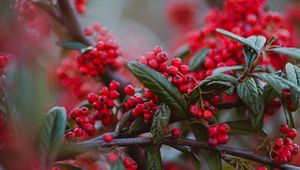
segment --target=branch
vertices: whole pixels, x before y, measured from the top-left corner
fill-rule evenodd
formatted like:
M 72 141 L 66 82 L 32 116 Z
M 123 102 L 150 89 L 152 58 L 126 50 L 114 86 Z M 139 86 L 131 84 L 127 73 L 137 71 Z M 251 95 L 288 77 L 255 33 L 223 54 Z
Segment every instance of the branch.
M 225 154 L 243 158 L 264 164 L 268 165 L 285 170 L 300 170 L 300 168 L 298 167 L 287 164 L 281 165 L 275 165 L 271 159 L 265 156 L 257 154 L 257 153 L 236 148 L 232 147 L 224 146 L 218 146 L 215 148 L 210 147 L 206 142 L 187 139 L 183 139 L 165 138 L 162 140 L 163 144 L 170 145 L 181 145 L 188 146 L 194 148 L 198 148 L 206 150 L 216 151 Z M 91 141 L 87 143 L 78 144 L 74 144 L 74 146 L 78 147 L 82 145 L 83 146 L 90 147 L 94 146 L 107 147 L 119 146 L 117 147 L 139 146 L 143 146 L 151 144 L 152 142 L 151 138 L 147 137 L 138 137 L 136 138 L 132 138 L 114 139 L 113 142 L 107 143 L 102 140 L 96 141 Z

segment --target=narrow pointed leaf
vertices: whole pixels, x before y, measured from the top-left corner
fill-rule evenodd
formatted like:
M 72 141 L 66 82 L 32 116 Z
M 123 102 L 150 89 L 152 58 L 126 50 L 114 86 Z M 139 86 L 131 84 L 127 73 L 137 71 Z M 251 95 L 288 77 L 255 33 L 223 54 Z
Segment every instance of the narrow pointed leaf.
M 188 106 L 186 101 L 183 96 L 175 86 L 158 72 L 152 69 L 145 65 L 137 63 L 138 62 L 132 62 L 128 64 L 128 66 L 130 70 L 135 76 L 138 79 L 148 88 L 155 94 L 159 97 L 160 101 L 164 102 L 166 104 L 173 110 L 181 117 L 186 117 L 188 113 Z
M 262 129 L 258 127 L 253 127 L 251 123 L 251 122 L 244 120 L 237 120 L 239 121 L 234 121 L 226 122 L 230 127 L 230 134 L 245 135 L 255 135 L 265 137 L 267 136 L 267 133 Z
M 64 41 L 66 42 L 62 42 L 58 43 L 60 46 L 66 49 L 79 50 L 81 50 L 87 47 L 87 46 L 79 42 L 75 41 Z
M 286 55 L 290 57 L 294 58 L 298 60 L 300 60 L 300 49 L 296 48 L 281 47 L 279 48 L 273 48 L 269 50 L 272 51 L 273 51 L 280 54 Z
M 182 59 L 186 58 L 190 53 L 190 49 L 188 45 L 184 45 L 180 47 L 175 51 L 175 52 L 174 56 Z
M 161 170 L 163 169 L 162 160 L 160 152 L 160 148 L 156 146 L 153 145 L 149 145 L 146 149 L 147 168 L 147 170 Z
M 218 74 L 223 73 L 229 71 L 233 71 L 240 70 L 244 69 L 244 66 L 240 65 L 236 66 L 231 66 L 219 67 L 213 70 L 213 74 Z
M 131 124 L 129 128 L 128 133 L 131 134 L 138 130 L 140 128 L 144 126 L 145 124 L 143 116 L 140 116 L 136 118 Z
M 132 112 L 133 111 L 130 111 L 126 113 L 121 120 L 119 124 L 118 128 L 117 132 L 118 130 L 118 133 L 120 133 L 124 127 L 127 121 L 131 118 Z
M 296 66 L 291 64 L 292 63 L 288 63 L 288 65 L 287 63 L 285 67 L 286 69 L 286 73 L 288 80 L 296 85 L 300 88 L 300 68 Z M 299 104 L 299 100 L 297 94 L 293 92 L 292 95 L 293 102 L 294 106 L 298 107 Z

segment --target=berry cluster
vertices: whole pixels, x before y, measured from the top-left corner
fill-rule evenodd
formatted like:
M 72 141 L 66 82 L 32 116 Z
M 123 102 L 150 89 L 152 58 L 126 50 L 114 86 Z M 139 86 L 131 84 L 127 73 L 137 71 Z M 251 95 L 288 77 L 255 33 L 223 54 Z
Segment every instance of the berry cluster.
M 293 128 L 289 128 L 287 124 L 283 124 L 280 128 L 281 133 L 285 134 L 287 136 L 284 138 L 280 138 L 276 139 L 274 143 L 271 147 L 272 155 L 274 163 L 278 165 L 287 163 L 291 162 L 292 158 L 292 155 L 296 155 L 299 151 L 299 147 L 295 142 L 294 144 L 292 140 L 297 136 L 297 133 L 295 129 Z
M 125 111 L 127 111 L 131 110 L 132 119 L 134 119 L 139 116 L 143 116 L 143 117 L 145 121 L 149 121 L 152 119 L 155 112 L 156 111 L 159 104 L 159 100 L 157 96 L 152 93 L 149 89 L 145 88 L 140 89 L 140 93 L 135 93 L 135 91 L 136 91 L 132 85 L 127 85 L 124 89 L 124 93 L 129 96 L 127 99 L 124 104 Z
M 171 133 L 172 137 L 177 138 L 182 134 L 182 131 L 180 129 L 176 128 L 172 128 Z
M 114 118 L 113 114 L 113 110 L 112 110 L 115 106 L 114 100 L 118 99 L 120 96 L 119 92 L 117 91 L 120 87 L 120 85 L 118 82 L 114 81 L 112 81 L 109 85 L 109 87 L 102 87 L 104 88 L 100 89 L 100 93 L 101 94 L 97 95 L 94 93 L 90 93 L 88 96 L 88 102 L 93 105 L 93 109 L 94 115 L 95 120 L 100 120 L 103 125 L 107 125 L 111 124 Z
M 202 104 L 203 107 L 202 107 L 197 104 L 191 105 L 189 109 L 192 114 L 196 117 L 198 118 L 202 118 L 206 120 L 208 120 L 212 118 L 214 114 L 216 114 L 217 111 L 215 107 L 211 105 L 208 101 L 203 101 Z
M 82 14 L 86 12 L 86 6 L 88 2 L 88 0 L 74 0 L 74 4 L 76 9 L 79 14 Z
M 94 126 L 95 122 L 95 120 L 89 109 L 87 107 L 83 106 L 84 107 L 73 109 L 70 113 L 70 117 L 74 120 L 75 120 L 77 127 L 68 131 L 65 137 L 66 137 L 66 139 L 72 140 L 76 139 L 76 137 L 80 139 L 88 136 L 93 136 L 96 134 L 96 130 Z
M 86 28 L 84 32 L 86 36 L 92 36 L 96 33 L 95 42 L 96 40 L 96 45 L 91 49 L 78 56 L 77 61 L 78 68 L 82 74 L 87 75 L 93 76 L 93 77 L 101 75 L 105 73 L 107 67 L 109 66 L 113 69 L 119 68 L 120 64 L 117 60 L 116 60 L 119 55 L 120 57 L 119 45 L 114 42 L 112 34 L 107 33 L 106 29 L 102 27 L 98 24 L 94 24 L 91 28 Z
M 61 64 L 57 69 L 57 74 L 59 78 L 60 83 L 65 87 L 72 92 L 72 94 L 80 99 L 82 99 L 86 97 L 89 92 L 93 92 L 92 89 L 95 90 L 99 89 L 99 85 L 94 79 L 87 77 L 81 76 L 79 71 L 77 69 L 75 54 L 76 55 L 78 54 L 74 52 L 74 53 L 67 57 L 62 60 Z
M 120 95 L 117 90 L 120 88 L 120 84 L 116 81 L 112 81 L 109 85 L 109 87 L 103 87 L 100 91 L 99 96 L 94 93 L 90 93 L 88 96 L 88 101 L 91 106 L 92 104 L 92 109 L 88 109 L 87 107 L 83 106 L 79 108 L 74 108 L 70 113 L 69 117 L 74 120 L 75 120 L 76 124 L 76 129 L 71 129 L 66 133 L 66 138 L 72 140 L 78 137 L 79 139 L 83 139 L 90 136 L 94 136 L 96 134 L 95 123 L 97 121 L 101 121 L 102 125 L 108 125 L 112 123 L 114 119 L 113 110 L 115 106 L 114 100 L 118 99 Z M 113 139 L 108 133 L 106 142 L 109 142 Z M 111 137 L 111 140 L 109 138 Z
M 230 128 L 228 124 L 222 123 L 224 124 L 216 125 L 212 125 L 208 127 L 209 135 L 208 139 L 208 143 L 211 147 L 215 147 L 219 144 L 227 144 L 229 140 L 229 134 Z
M 195 77 L 194 73 L 190 73 L 189 66 L 184 64 L 182 64 L 182 62 L 180 58 L 173 58 L 171 61 L 171 66 L 167 66 L 168 55 L 159 47 L 155 47 L 157 48 L 154 48 L 153 52 L 147 53 L 147 55 L 142 57 L 140 61 L 141 63 L 146 65 L 159 72 L 163 75 L 168 79 L 170 78 L 172 83 L 173 84 L 177 87 L 182 94 L 187 93 L 188 93 L 193 90 L 197 83 L 197 79 Z
M 268 39 L 275 35 L 279 39 L 274 43 L 286 46 L 294 46 L 295 44 L 292 38 L 294 33 L 290 25 L 280 14 L 273 12 L 265 12 L 263 9 L 265 2 L 264 0 L 259 1 L 237 0 L 226 0 L 224 10 L 214 9 L 207 17 L 203 28 L 199 31 L 191 35 L 189 39 L 189 44 L 193 53 L 208 46 L 210 48 L 208 56 L 205 59 L 203 67 L 199 67 L 200 71 L 198 75 L 198 79 L 203 79 L 208 76 L 210 76 L 215 68 L 226 66 L 232 66 L 245 63 L 243 54 L 242 45 L 239 43 L 224 37 L 224 36 L 216 33 L 216 28 L 222 28 L 241 36 L 246 37 L 253 35 L 263 35 Z M 276 54 L 272 54 L 267 56 L 268 57 L 261 62 L 261 65 L 271 64 L 276 69 L 283 69 L 288 60 L 286 57 Z

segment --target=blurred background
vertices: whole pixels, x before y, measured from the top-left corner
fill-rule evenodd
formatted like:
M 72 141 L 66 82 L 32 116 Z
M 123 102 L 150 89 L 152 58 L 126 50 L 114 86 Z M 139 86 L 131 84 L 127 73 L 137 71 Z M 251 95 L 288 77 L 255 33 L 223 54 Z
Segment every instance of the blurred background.
M 7 97 L 8 107 L 4 109 L 12 113 L 13 117 L 13 121 L 18 121 L 21 123 L 16 127 L 11 128 L 18 134 L 12 143 L 11 150 L 16 151 L 9 154 L 4 151 L 0 152 L 0 159 L 3 164 L 12 164 L 13 169 L 19 167 L 13 164 L 14 161 L 23 162 L 31 162 L 36 155 L 31 151 L 35 149 L 33 139 L 27 136 L 34 136 L 34 125 L 39 123 L 41 113 L 44 113 L 52 107 L 56 105 L 64 106 L 69 110 L 77 104 L 80 100 L 75 97 L 60 84 L 57 74 L 57 69 L 61 64 L 62 59 L 66 56 L 73 55 L 59 47 L 57 43 L 64 40 L 69 40 L 70 38 L 62 27 L 46 13 L 38 9 L 34 9 L 26 14 L 25 18 L 20 17 L 20 11 L 16 11 L 14 7 L 14 1 L 10 0 L 0 0 L 0 55 L 8 55 L 10 59 L 18 61 L 10 65 L 10 72 L 1 78 L 9 80 L 6 84 L 3 92 Z M 148 51 L 152 51 L 155 46 L 162 46 L 164 50 L 170 54 L 174 54 L 174 50 L 181 45 L 185 41 L 188 34 L 201 27 L 208 12 L 213 8 L 220 8 L 222 5 L 222 0 L 88 0 L 86 12 L 78 17 L 83 28 L 88 27 L 95 23 L 99 23 L 115 36 L 120 45 L 122 52 L 122 60 L 126 62 L 137 59 L 138 57 Z M 269 0 L 267 7 L 270 10 L 279 11 L 282 13 L 289 14 L 292 19 L 299 19 L 300 7 L 300 2 L 289 0 Z M 168 160 L 175 160 L 179 153 L 169 148 L 163 148 L 168 152 L 163 152 L 163 159 Z M 291 10 L 297 8 L 298 12 L 290 14 Z M 299 20 L 295 20 L 294 25 L 300 24 Z M 3 133 L 0 142 L 4 143 L 4 137 Z M 26 126 L 25 133 L 19 131 Z M 35 20 L 27 22 L 31 17 Z

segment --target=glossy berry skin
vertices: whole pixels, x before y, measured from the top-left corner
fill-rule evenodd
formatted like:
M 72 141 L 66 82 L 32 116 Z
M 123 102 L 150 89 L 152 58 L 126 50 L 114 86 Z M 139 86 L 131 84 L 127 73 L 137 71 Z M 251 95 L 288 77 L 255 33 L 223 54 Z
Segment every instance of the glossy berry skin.
M 137 165 L 135 161 L 130 158 L 126 157 L 125 157 L 123 161 L 124 167 L 125 165 L 126 170 L 136 170 L 137 169 Z
M 297 135 L 297 131 L 293 128 L 291 129 L 289 129 L 287 134 L 287 138 L 288 137 L 292 139 L 294 139 Z
M 96 131 L 95 127 L 91 124 L 89 124 L 89 123 L 84 126 L 84 131 L 90 136 L 94 136 L 96 132 Z
M 84 133 L 84 130 L 81 128 L 76 128 L 74 129 L 74 133 L 75 133 L 77 137 L 81 137 Z
M 256 169 L 257 170 L 268 170 L 266 167 L 262 166 L 261 166 Z
M 108 143 L 113 141 L 113 138 L 110 133 L 106 133 L 103 137 L 103 140 Z
M 280 129 L 281 133 L 286 134 L 288 133 L 289 129 L 288 125 L 286 124 L 282 124 L 280 127 Z
M 131 96 L 135 94 L 135 90 L 133 86 L 131 85 L 127 85 L 124 89 L 124 93 L 129 96 Z

